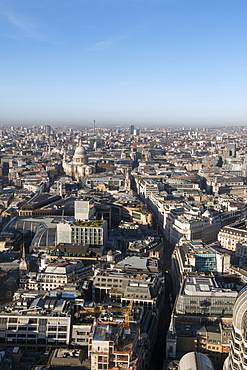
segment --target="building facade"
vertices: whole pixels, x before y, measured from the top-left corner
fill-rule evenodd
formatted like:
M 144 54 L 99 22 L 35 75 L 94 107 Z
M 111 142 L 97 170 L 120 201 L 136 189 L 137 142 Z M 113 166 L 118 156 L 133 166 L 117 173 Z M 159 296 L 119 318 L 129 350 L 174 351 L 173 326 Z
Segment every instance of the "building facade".
M 232 335 L 232 339 L 230 351 L 229 355 L 224 364 L 223 370 L 242 370 L 247 369 L 247 288 L 245 287 L 240 292 L 238 297 L 235 303 L 233 312 Z
M 235 223 L 231 225 L 223 227 L 220 231 L 218 235 L 218 240 L 220 244 L 222 247 L 231 251 L 236 251 L 236 247 L 238 243 L 242 242 L 247 240 L 247 231 L 244 220 L 240 222 L 236 223 Z
M 57 244 L 62 243 L 75 243 L 93 245 L 97 245 L 101 247 L 104 247 L 106 243 L 108 231 L 107 230 L 107 221 L 103 220 L 92 220 L 88 221 L 77 221 L 73 223 L 71 222 L 62 222 L 57 225 Z

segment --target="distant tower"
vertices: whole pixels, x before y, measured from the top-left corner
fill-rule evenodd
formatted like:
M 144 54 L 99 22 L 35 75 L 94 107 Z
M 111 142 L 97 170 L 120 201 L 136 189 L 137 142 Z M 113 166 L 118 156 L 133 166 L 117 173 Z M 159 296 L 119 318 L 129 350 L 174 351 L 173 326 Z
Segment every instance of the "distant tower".
M 131 183 L 129 171 L 127 170 L 126 176 L 125 179 L 125 188 L 126 190 L 130 190 L 131 188 Z
M 50 135 L 51 133 L 51 126 L 50 125 L 46 125 L 44 128 L 45 132 L 46 135 Z
M 130 125 L 129 130 L 129 135 L 133 135 L 134 133 L 134 125 Z
M 95 120 L 93 120 L 93 134 L 95 134 Z
M 228 143 L 227 145 L 227 149 L 228 157 L 232 157 L 236 158 L 236 143 Z
M 97 151 L 97 141 L 95 141 L 93 145 L 94 152 L 95 151 Z

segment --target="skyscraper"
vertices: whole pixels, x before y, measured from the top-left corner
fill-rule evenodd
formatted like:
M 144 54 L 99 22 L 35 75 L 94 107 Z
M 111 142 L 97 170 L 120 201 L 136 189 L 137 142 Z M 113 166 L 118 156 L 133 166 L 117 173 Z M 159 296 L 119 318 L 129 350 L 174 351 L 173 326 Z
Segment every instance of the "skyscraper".
M 245 286 L 240 292 L 234 306 L 233 313 L 232 334 L 232 338 L 229 356 L 224 363 L 223 370 L 242 370 L 247 369 L 247 286 Z
M 46 125 L 44 128 L 45 132 L 46 135 L 50 135 L 51 133 L 51 126 L 50 125 Z
M 134 133 L 134 125 L 130 125 L 129 130 L 129 135 L 133 135 Z

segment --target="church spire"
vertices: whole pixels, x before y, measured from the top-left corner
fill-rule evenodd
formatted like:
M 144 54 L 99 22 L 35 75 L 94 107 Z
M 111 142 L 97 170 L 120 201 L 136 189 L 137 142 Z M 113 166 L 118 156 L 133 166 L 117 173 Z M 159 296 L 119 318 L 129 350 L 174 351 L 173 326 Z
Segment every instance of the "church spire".
M 25 247 L 23 242 L 22 256 L 19 267 L 20 270 L 28 270 L 26 259 L 25 252 Z

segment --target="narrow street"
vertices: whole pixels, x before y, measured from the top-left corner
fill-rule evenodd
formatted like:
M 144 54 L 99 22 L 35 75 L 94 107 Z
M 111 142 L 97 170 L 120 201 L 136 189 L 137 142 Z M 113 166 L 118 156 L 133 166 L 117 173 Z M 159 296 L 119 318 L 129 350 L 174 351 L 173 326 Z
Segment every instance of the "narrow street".
M 166 275 L 165 280 L 165 293 L 164 304 L 161 312 L 159 321 L 158 326 L 157 340 L 155 346 L 155 347 L 150 363 L 149 370 L 160 370 L 162 369 L 163 361 L 165 357 L 166 349 L 166 334 L 169 327 L 171 314 L 170 300 L 169 297 L 171 284 L 169 275 Z
M 171 279 L 170 274 L 166 273 L 165 276 L 165 290 L 164 295 L 165 293 L 164 301 L 159 320 L 157 338 L 154 351 L 152 355 L 149 367 L 149 370 L 161 370 L 166 353 L 166 334 L 170 324 L 171 312 L 170 294 L 172 293 L 172 283 Z M 164 253 L 163 264 L 164 262 L 164 271 L 170 271 L 171 267 L 171 257 L 173 250 L 173 246 L 169 242 L 165 240 Z

